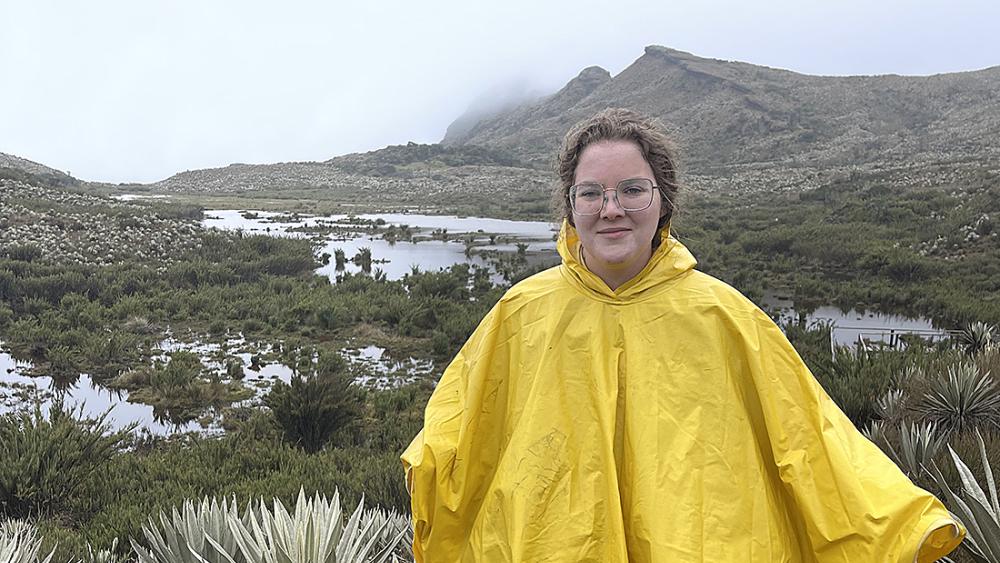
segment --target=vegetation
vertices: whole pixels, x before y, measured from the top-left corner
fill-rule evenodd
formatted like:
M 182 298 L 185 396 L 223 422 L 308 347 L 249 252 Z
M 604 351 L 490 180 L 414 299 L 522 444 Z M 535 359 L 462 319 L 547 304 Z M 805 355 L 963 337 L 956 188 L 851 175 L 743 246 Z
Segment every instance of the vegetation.
M 0 561 L 7 563 L 49 563 L 55 552 L 51 552 L 43 558 L 39 556 L 42 542 L 33 526 L 25 522 L 16 520 L 0 521 Z
M 158 524 L 151 520 L 142 530 L 151 547 L 147 548 L 133 541 L 133 547 L 140 563 L 223 563 L 227 562 L 302 563 L 382 563 L 407 550 L 400 545 L 409 527 L 408 519 L 395 513 L 387 514 L 379 509 L 364 511 L 363 501 L 345 523 L 338 492 L 329 500 L 320 494 L 308 500 L 301 490 L 291 515 L 279 500 L 275 499 L 273 511 L 261 501 L 255 505 L 249 505 L 242 516 L 235 503 L 205 498 L 197 507 L 188 500 L 180 511 L 174 509 L 170 518 L 161 511 Z
M 101 467 L 101 462 L 117 452 L 133 428 L 127 428 L 114 433 L 107 433 L 106 414 L 98 419 L 77 419 L 57 402 L 51 406 L 48 418 L 43 416 L 40 407 L 36 405 L 33 413 L 20 413 L 0 415 L 0 459 L 5 460 L 0 466 L 0 513 L 9 518 L 23 518 L 35 515 L 47 515 L 64 507 L 64 503 Z
M 314 373 L 293 375 L 290 385 L 278 381 L 265 398 L 264 403 L 271 411 L 287 442 L 301 447 L 308 453 L 315 453 L 321 450 L 338 431 L 344 433 L 361 415 L 360 392 L 352 383 L 352 379 L 346 371 L 345 361 L 338 355 L 324 355 L 320 360 Z
M 986 168 L 951 180 L 951 184 L 922 186 L 912 171 L 892 170 L 858 173 L 807 190 L 734 192 L 691 192 L 674 224 L 680 236 L 698 258 L 700 268 L 728 281 L 758 302 L 768 290 L 790 294 L 800 310 L 831 304 L 844 308 L 875 309 L 883 312 L 930 317 L 946 326 L 959 327 L 976 321 L 1000 324 L 1000 245 L 992 223 L 1000 217 L 1000 179 Z
M 934 462 L 930 465 L 935 480 L 952 510 L 968 531 L 968 538 L 962 545 L 976 560 L 988 563 L 1000 563 L 1000 504 L 995 479 L 982 435 L 977 431 L 976 436 L 980 459 L 985 477 L 986 488 L 982 487 L 976 476 L 954 450 L 949 447 L 949 452 L 954 465 L 961 477 L 962 486 L 959 493 L 955 493 Z
M 355 260 L 373 274 L 338 273 L 335 283 L 313 272 L 319 265 L 309 240 L 203 231 L 194 222 L 201 214 L 197 205 L 121 205 L 84 193 L 55 191 L 40 180 L 29 190 L 0 192 L 2 237 L 18 229 L 20 239 L 0 239 L 0 332 L 5 350 L 32 363 L 32 374 L 51 377 L 56 395 L 85 372 L 99 385 L 127 390 L 131 399 L 155 406 L 157 414 L 174 423 L 192 420 L 211 408 L 223 413 L 223 436 L 177 435 L 165 439 L 110 430 L 104 423 L 63 409 L 10 414 L 0 419 L 0 458 L 17 460 L 0 468 L 0 519 L 33 518 L 45 540 L 36 552 L 86 561 L 172 560 L 170 530 L 201 518 L 256 518 L 260 527 L 284 510 L 266 508 L 259 500 L 275 498 L 285 507 L 304 496 L 340 495 L 346 504 L 365 500 L 389 510 L 408 510 L 398 456 L 418 430 L 433 381 L 505 288 L 492 285 L 488 270 L 459 265 L 442 272 L 413 272 L 400 280 L 387 280 L 368 250 L 353 257 L 334 252 L 337 266 Z M 993 175 L 965 178 L 949 189 L 914 187 L 884 188 L 898 179 L 888 172 L 854 177 L 806 191 L 746 194 L 692 193 L 675 225 L 704 268 L 757 299 L 774 290 L 792 295 L 798 307 L 828 303 L 932 317 L 968 327 L 956 347 L 915 342 L 897 350 L 867 346 L 830 350 L 830 327 L 789 324 L 785 331 L 818 379 L 844 411 L 919 484 L 942 495 L 967 525 L 984 514 L 957 512 L 976 491 L 956 460 L 970 460 L 969 472 L 980 474 L 999 451 L 996 374 L 1000 374 L 1000 354 L 996 350 L 1000 264 L 993 231 L 999 197 Z M 254 366 L 279 360 L 296 372 L 288 383 L 275 383 L 257 395 L 242 382 L 243 361 L 223 345 L 213 360 L 181 349 L 158 357 L 160 343 L 173 335 L 221 343 L 238 336 L 262 346 L 250 360 Z M 351 384 L 361 373 L 340 351 L 358 345 L 377 345 L 396 357 L 434 360 L 434 373 L 406 386 L 381 390 Z M 256 549 L 270 553 L 282 548 L 252 530 L 235 543 L 233 526 L 185 542 L 208 559 L 222 547 L 235 561 Z M 182 242 L 170 247 L 157 240 L 124 242 L 127 250 L 110 262 L 85 246 L 93 238 L 124 241 L 132 230 L 154 237 L 161 227 Z M 543 266 L 528 266 L 526 246 L 513 253 L 482 252 L 511 283 Z M 482 213 L 483 195 L 443 190 L 452 211 Z M 547 218 L 542 197 L 517 199 L 509 210 L 523 218 Z M 414 240 L 409 227 L 371 224 L 365 228 L 393 240 Z M 35 239 L 30 225 L 7 211 L 15 208 L 37 214 L 45 228 Z M 403 161 L 392 177 L 434 174 L 426 165 Z M 58 232 L 78 233 L 56 254 L 47 242 Z M 475 238 L 464 237 L 468 253 L 479 252 Z M 461 237 L 441 229 L 437 239 Z M 65 468 L 49 475 L 41 466 Z M 935 478 L 923 468 L 940 467 Z M 373 545 L 388 545 L 384 534 Z

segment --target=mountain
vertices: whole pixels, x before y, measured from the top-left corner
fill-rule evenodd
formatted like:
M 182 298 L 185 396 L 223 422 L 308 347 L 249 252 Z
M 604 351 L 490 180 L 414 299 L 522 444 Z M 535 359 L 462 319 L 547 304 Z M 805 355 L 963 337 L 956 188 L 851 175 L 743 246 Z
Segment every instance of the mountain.
M 1000 145 L 1000 67 L 922 77 L 893 75 L 836 77 L 806 75 L 747 63 L 709 59 L 659 46 L 649 46 L 638 60 L 614 77 L 598 66 L 585 69 L 556 94 L 488 117 L 445 135 L 442 143 L 447 146 L 475 145 L 503 150 L 527 162 L 550 163 L 566 131 L 571 125 L 605 107 L 625 106 L 659 118 L 675 136 L 685 161 L 692 169 L 705 172 L 732 165 L 763 164 L 801 166 L 829 166 L 879 162 L 911 162 L 996 157 Z
M 547 214 L 544 194 L 553 179 L 553 160 L 564 133 L 576 122 L 608 106 L 630 107 L 663 120 L 680 147 L 685 179 L 693 189 L 722 193 L 754 193 L 763 190 L 800 192 L 842 181 L 860 171 L 876 174 L 893 169 L 891 182 L 948 186 L 958 176 L 974 178 L 1000 158 L 1000 67 L 922 77 L 893 75 L 839 77 L 813 76 L 746 63 L 710 59 L 659 46 L 651 46 L 632 64 L 614 77 L 602 67 L 587 67 L 558 91 L 545 97 L 518 87 L 475 101 L 449 128 L 441 143 L 428 145 L 412 143 L 390 146 L 371 152 L 339 156 L 326 161 L 265 164 L 234 164 L 226 167 L 182 172 L 140 189 L 168 192 L 213 193 L 263 192 L 267 196 L 332 200 L 440 210 L 452 202 L 456 208 L 486 201 L 491 209 L 527 210 L 540 216 Z M 36 174 L 79 185 L 78 181 L 61 172 L 18 157 L 0 154 L 0 174 Z M 121 191 L 139 187 L 85 184 L 89 186 Z

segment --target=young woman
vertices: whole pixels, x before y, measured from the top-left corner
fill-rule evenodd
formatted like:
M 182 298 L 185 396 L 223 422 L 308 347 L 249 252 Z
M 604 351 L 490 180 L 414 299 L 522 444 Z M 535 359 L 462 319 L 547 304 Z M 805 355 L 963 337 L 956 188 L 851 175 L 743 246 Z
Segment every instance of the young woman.
M 694 269 L 696 260 L 669 232 L 677 185 L 673 154 L 664 134 L 648 119 L 623 109 L 604 110 L 570 130 L 559 158 L 564 221 L 558 244 L 563 264 L 518 283 L 494 306 L 445 372 L 427 406 L 424 427 L 402 456 L 411 495 L 417 562 L 851 562 L 932 562 L 954 550 L 965 532 L 935 497 L 913 485 L 878 448 L 864 438 L 831 400 L 769 317 L 731 287 Z

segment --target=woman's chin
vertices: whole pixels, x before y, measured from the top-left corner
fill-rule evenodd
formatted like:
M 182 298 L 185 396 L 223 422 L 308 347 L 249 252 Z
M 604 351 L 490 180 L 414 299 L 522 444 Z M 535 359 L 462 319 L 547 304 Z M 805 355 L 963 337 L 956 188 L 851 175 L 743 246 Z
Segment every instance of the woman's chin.
M 594 254 L 595 262 L 599 262 L 609 268 L 620 268 L 628 266 L 635 261 L 636 257 L 628 253 L 600 252 Z

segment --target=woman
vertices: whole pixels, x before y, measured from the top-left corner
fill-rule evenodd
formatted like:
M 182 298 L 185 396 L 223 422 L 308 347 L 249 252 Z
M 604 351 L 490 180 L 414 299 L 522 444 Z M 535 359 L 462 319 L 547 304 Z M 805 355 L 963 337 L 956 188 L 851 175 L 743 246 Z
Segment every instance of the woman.
M 581 123 L 568 134 L 559 160 L 564 220 L 558 243 L 562 264 L 517 284 L 495 305 L 447 369 L 426 407 L 425 427 L 402 455 L 412 499 L 417 561 L 440 562 L 919 562 L 936 560 L 955 548 L 965 533 L 935 497 L 913 485 L 878 448 L 863 438 L 825 393 L 772 320 L 730 286 L 695 270 L 695 258 L 668 231 L 677 188 L 673 155 L 664 135 L 648 120 L 627 110 L 609 109 Z

